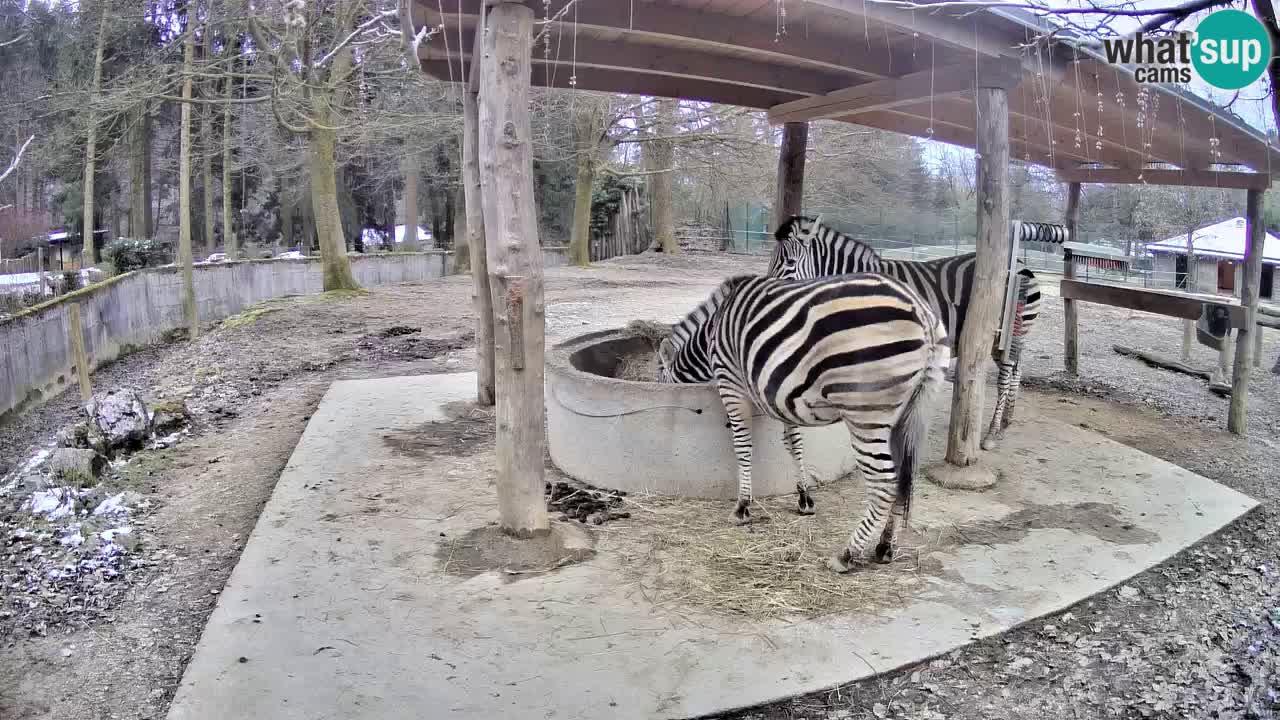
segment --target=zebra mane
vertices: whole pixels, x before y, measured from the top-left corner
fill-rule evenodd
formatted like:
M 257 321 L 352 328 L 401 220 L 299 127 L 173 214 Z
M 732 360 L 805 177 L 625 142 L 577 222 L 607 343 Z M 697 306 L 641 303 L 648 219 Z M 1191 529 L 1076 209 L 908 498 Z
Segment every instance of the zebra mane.
M 742 274 L 728 277 L 714 290 L 708 298 L 701 303 L 682 320 L 672 327 L 672 338 L 678 346 L 682 345 L 700 329 L 704 327 L 727 297 L 740 285 L 760 276 L 752 274 Z

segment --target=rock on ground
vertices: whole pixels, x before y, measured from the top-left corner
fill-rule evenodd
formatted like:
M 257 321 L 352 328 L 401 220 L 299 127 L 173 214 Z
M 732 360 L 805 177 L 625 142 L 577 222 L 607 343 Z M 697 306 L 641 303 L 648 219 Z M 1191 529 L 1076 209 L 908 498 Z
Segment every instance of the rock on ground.
M 143 399 L 136 391 L 129 389 L 119 389 L 95 398 L 85 406 L 92 428 L 101 440 L 102 448 L 108 455 L 118 449 L 135 449 L 141 447 L 150 433 L 151 419 Z
M 46 467 L 51 474 L 64 480 L 88 484 L 100 477 L 107 466 L 107 459 L 95 450 L 91 449 L 61 447 L 54 450 L 46 462 Z

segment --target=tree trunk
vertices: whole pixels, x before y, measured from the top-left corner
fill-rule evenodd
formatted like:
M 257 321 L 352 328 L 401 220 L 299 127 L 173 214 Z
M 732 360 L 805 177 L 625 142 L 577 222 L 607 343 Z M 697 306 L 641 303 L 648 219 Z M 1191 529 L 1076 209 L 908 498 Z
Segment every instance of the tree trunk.
M 294 240 L 295 202 L 291 191 L 284 189 L 282 185 L 278 191 L 280 223 L 281 227 L 280 238 L 286 248 L 293 246 Z
M 454 237 L 456 212 L 454 198 L 454 191 L 451 186 L 445 189 L 443 200 L 444 204 L 442 233 L 440 244 L 441 248 L 452 248 L 454 245 Z
M 804 175 L 806 163 L 808 128 L 808 122 L 789 122 L 784 124 L 782 141 L 779 155 L 776 193 L 774 207 L 774 226 L 779 225 L 788 218 L 800 214 L 803 205 Z
M 179 242 L 178 263 L 181 271 L 183 286 L 183 308 L 190 339 L 195 339 L 199 333 L 199 326 L 193 276 L 191 159 L 192 149 L 191 127 L 192 105 L 189 101 L 192 97 L 192 76 L 194 49 L 194 35 L 190 33 L 184 43 L 182 99 L 180 114 L 179 203 Z
M 488 272 L 487 254 L 479 163 L 479 138 L 478 101 L 479 61 L 483 43 L 475 43 L 470 68 L 470 77 L 463 93 L 464 122 L 462 175 L 464 186 L 464 204 L 466 216 L 466 229 L 473 287 L 473 302 L 476 318 L 477 366 L 477 405 L 492 406 L 495 402 L 495 363 L 493 303 Z
M 532 137 L 528 107 L 531 69 L 530 61 L 534 12 L 530 7 L 504 1 L 491 8 L 483 45 L 479 118 L 480 165 L 485 226 L 492 234 L 486 246 L 494 307 L 497 392 L 495 452 L 500 528 L 519 538 L 548 531 L 549 527 L 544 495 L 544 310 L 543 277 L 532 173 Z
M 82 209 L 83 215 L 83 252 L 82 268 L 95 264 L 98 253 L 95 248 L 94 228 L 95 208 L 94 201 L 95 189 L 98 121 L 97 106 L 99 99 L 102 78 L 108 10 L 103 3 L 96 39 L 90 105 L 88 115 L 88 130 L 85 154 Z
M 129 228 L 130 236 L 134 238 L 150 238 L 153 234 L 152 228 L 150 180 L 150 149 L 151 137 L 149 109 L 144 101 L 138 109 L 133 119 L 133 127 L 130 136 L 130 180 L 131 184 Z
M 1078 307 L 1075 300 L 1063 298 L 1064 314 L 1064 368 L 1068 375 L 1079 376 L 1079 338 Z M 1080 183 L 1073 182 L 1068 185 L 1068 197 L 1064 217 L 1064 221 L 1069 241 L 1076 242 L 1082 187 Z M 1075 263 L 1070 249 L 1064 249 L 1064 262 L 1063 271 L 1064 279 L 1075 279 Z
M 1007 91 L 1002 88 L 980 87 L 977 91 L 977 114 L 976 149 L 978 154 L 977 175 L 977 238 L 974 283 L 963 331 L 951 344 L 960 347 L 948 434 L 946 462 L 952 466 L 966 467 L 977 463 L 982 422 L 985 359 L 989 356 L 993 336 L 1002 315 L 1001 309 L 1007 285 L 1009 242 L 1009 144 Z
M 444 205 L 442 195 L 442 190 L 437 183 L 430 194 L 432 247 L 438 249 L 444 247 L 443 243 L 444 239 L 444 224 L 443 220 L 444 212 Z
M 215 227 L 212 159 L 214 152 L 213 130 L 212 126 L 213 118 L 213 105 L 205 102 L 201 109 L 201 146 L 202 154 L 201 176 L 203 208 L 203 229 L 205 248 L 208 253 L 215 251 Z M 204 31 L 203 58 L 207 61 L 212 55 L 212 39 L 211 24 L 205 24 Z M 211 83 L 203 82 L 201 94 L 204 99 L 212 99 Z
M 309 134 L 311 190 L 312 209 L 319 242 L 324 281 L 323 286 L 324 291 L 360 289 L 352 273 L 346 249 L 338 203 L 336 176 L 336 132 L 324 127 L 314 127 Z M 332 127 L 333 119 L 326 114 L 319 116 L 321 124 Z
M 419 189 L 420 163 L 416 152 L 411 150 L 404 155 L 403 170 L 405 188 L 403 198 L 402 215 L 405 228 L 402 247 L 405 250 L 418 250 L 418 222 L 420 218 Z
M 673 200 L 674 148 L 670 138 L 674 131 L 676 108 L 676 100 L 662 99 L 657 102 L 657 120 L 655 131 L 658 138 L 645 145 L 649 156 L 647 171 L 660 173 L 649 177 L 650 196 L 655 241 L 665 254 L 679 253 L 679 246 L 674 234 Z
M 572 264 L 584 267 L 590 265 L 590 226 L 594 171 L 593 151 L 580 149 L 577 160 L 577 174 L 575 184 L 575 199 L 569 251 L 569 260 Z
M 454 203 L 454 216 L 450 223 L 451 231 L 456 232 L 460 227 L 463 231 L 456 234 L 452 249 L 452 263 L 451 274 L 464 274 L 469 272 L 471 267 L 466 214 L 465 209 L 465 203 Z
M 1189 293 L 1196 293 L 1197 283 L 1196 279 L 1197 271 L 1194 255 L 1193 238 L 1195 227 L 1187 229 L 1187 270 L 1185 290 Z M 1184 320 L 1181 353 L 1180 359 L 1185 363 L 1190 363 L 1192 350 L 1195 333 L 1195 320 Z
M 224 104 L 223 115 L 222 146 L 222 218 L 224 251 L 229 259 L 236 259 L 240 255 L 233 222 L 232 201 L 232 121 L 231 104 Z M 230 98 L 232 91 L 232 81 L 228 78 L 225 83 L 225 97 Z

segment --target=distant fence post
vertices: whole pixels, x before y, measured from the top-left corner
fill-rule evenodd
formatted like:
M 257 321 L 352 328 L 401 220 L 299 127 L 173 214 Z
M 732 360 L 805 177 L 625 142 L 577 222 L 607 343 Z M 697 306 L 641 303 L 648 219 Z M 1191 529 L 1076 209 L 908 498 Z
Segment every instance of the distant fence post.
M 82 401 L 86 403 L 92 399 L 92 393 L 89 376 L 88 359 L 84 343 L 81 309 L 79 303 L 70 303 L 68 310 L 69 325 L 68 329 Z
M 45 293 L 46 277 L 44 261 L 43 247 L 37 247 L 37 267 L 39 286 L 39 297 L 43 300 Z

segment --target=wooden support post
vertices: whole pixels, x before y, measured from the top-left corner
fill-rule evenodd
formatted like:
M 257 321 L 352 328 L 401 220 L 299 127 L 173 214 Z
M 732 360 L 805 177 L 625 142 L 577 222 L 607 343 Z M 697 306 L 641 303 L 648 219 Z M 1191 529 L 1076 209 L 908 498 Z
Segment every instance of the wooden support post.
M 982 421 L 985 363 L 989 355 L 1005 296 L 1010 246 L 1010 228 L 1008 182 L 1009 148 L 1008 115 L 1008 97 L 1006 88 L 983 86 L 976 93 L 977 211 L 977 238 L 974 284 L 964 328 L 958 340 L 960 351 L 953 394 L 945 465 L 930 468 L 929 477 L 943 486 L 974 489 L 990 486 L 996 481 L 993 471 L 973 467 L 978 460 Z
M 1077 301 L 1064 298 L 1064 367 L 1069 375 L 1078 376 L 1079 372 L 1078 311 Z M 1076 242 L 1077 224 L 1081 194 L 1081 183 L 1073 182 L 1068 185 L 1068 195 L 1064 223 L 1067 229 L 1070 241 Z M 1075 275 L 1073 258 L 1070 250 L 1064 248 L 1064 279 L 1074 279 Z
M 777 184 L 774 208 L 774 227 L 778 226 L 789 217 L 800 214 L 803 204 L 804 176 L 807 146 L 808 122 L 788 122 L 784 124 L 777 173 Z
M 1261 367 L 1261 359 L 1263 348 L 1262 325 L 1260 321 L 1254 328 L 1254 344 L 1252 358 L 1252 367 L 1256 368 Z
M 39 284 L 39 296 L 42 302 L 45 295 L 47 279 L 45 270 L 44 255 L 44 250 L 42 246 L 37 246 L 37 268 Z
M 492 298 L 488 272 L 479 162 L 479 127 L 478 106 L 480 43 L 476 43 L 469 71 L 471 77 L 464 86 L 463 97 L 464 123 L 462 172 L 463 176 L 467 239 L 473 289 L 473 305 L 476 316 L 477 369 L 477 403 L 482 406 L 492 406 L 495 402 L 494 337 L 494 320 Z
M 68 308 L 68 333 L 82 402 L 87 403 L 92 399 L 92 392 L 89 375 L 88 358 L 84 342 L 84 334 L 81 311 L 79 303 L 71 303 Z
M 527 5 L 501 1 L 490 8 L 483 40 L 478 101 L 480 178 L 488 268 L 494 313 L 497 486 L 501 529 L 520 538 L 543 533 L 549 528 L 544 496 L 544 320 L 543 275 L 534 196 L 530 118 L 528 109 L 534 12 Z
M 1231 383 L 1232 389 L 1227 427 L 1229 432 L 1239 435 L 1245 435 L 1247 431 L 1247 399 L 1253 344 L 1250 333 L 1260 333 L 1257 322 L 1265 230 L 1263 223 L 1263 190 L 1248 190 L 1246 215 L 1247 237 L 1241 287 L 1241 305 L 1245 308 L 1246 317 L 1242 327 L 1236 330 L 1237 339 Z

